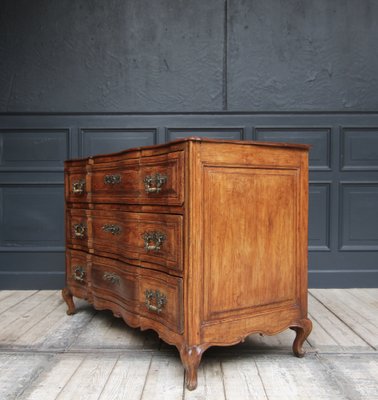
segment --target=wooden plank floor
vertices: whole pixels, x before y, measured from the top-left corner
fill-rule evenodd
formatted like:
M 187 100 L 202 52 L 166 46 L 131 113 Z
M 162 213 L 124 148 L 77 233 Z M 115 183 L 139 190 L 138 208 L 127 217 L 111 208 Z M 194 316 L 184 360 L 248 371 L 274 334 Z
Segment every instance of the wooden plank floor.
M 309 312 L 314 324 L 313 332 L 306 343 L 307 355 L 302 359 L 295 358 L 290 351 L 294 333 L 289 330 L 273 337 L 252 335 L 242 344 L 221 348 L 210 348 L 204 355 L 199 371 L 199 384 L 196 391 L 187 391 L 184 386 L 184 372 L 176 349 L 160 341 L 154 332 L 130 328 L 106 311 L 96 312 L 86 302 L 76 299 L 78 313 L 71 317 L 65 314 L 66 307 L 58 291 L 0 291 L 0 400 L 99 399 L 103 400 L 132 399 L 154 400 L 187 399 L 219 400 L 272 399 L 378 399 L 378 289 L 311 289 L 309 296 Z

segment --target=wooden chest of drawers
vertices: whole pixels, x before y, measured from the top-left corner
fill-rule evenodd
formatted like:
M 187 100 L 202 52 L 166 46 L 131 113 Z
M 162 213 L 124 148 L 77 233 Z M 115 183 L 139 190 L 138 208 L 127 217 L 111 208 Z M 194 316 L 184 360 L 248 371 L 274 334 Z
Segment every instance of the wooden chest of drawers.
M 177 347 L 186 372 L 186 385 L 193 390 L 197 384 L 197 371 L 203 352 L 212 345 L 230 345 L 240 342 L 249 334 L 258 332 L 271 335 L 291 327 L 297 333 L 292 348 L 296 356 L 303 356 L 302 344 L 312 329 L 307 314 L 307 229 L 308 199 L 308 146 L 302 145 L 208 140 L 197 138 L 190 138 L 163 145 L 132 149 L 119 153 L 69 161 L 65 165 L 66 229 L 66 286 L 62 291 L 70 314 L 76 312 L 72 296 L 86 299 L 97 309 L 109 309 L 131 326 L 155 330 L 164 341 Z

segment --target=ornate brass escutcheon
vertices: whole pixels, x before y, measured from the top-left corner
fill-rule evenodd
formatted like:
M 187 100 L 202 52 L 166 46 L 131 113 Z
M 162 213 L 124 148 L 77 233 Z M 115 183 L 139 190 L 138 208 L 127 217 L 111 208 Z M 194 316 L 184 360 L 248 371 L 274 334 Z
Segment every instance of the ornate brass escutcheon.
M 148 310 L 160 314 L 167 303 L 167 299 L 165 295 L 163 294 L 158 290 L 153 290 L 149 289 L 145 291 L 145 304 Z
M 72 184 L 72 192 L 75 194 L 83 194 L 85 190 L 85 181 L 84 179 L 80 179 L 82 180 L 74 181 Z
M 142 236 L 144 240 L 144 246 L 147 251 L 156 251 L 156 252 L 160 250 L 161 246 L 165 240 L 167 236 L 163 233 L 155 231 L 150 231 L 152 232 L 145 232 Z
M 156 175 L 150 175 L 145 177 L 144 180 L 144 184 L 146 193 L 158 193 L 162 190 L 162 186 L 166 183 L 168 178 L 166 175 L 162 175 L 158 173 L 154 174 Z
M 114 273 L 108 272 L 104 272 L 103 277 L 104 280 L 110 282 L 108 283 L 120 285 L 120 277 Z
M 111 233 L 112 235 L 116 235 L 120 234 L 121 230 L 120 226 L 116 225 L 106 224 L 102 227 L 103 231 Z
M 121 182 L 121 175 L 115 174 L 117 175 L 105 175 L 104 178 L 104 183 L 110 185 L 120 184 Z
M 85 238 L 86 232 L 86 225 L 82 223 L 78 223 L 80 224 L 74 224 L 73 229 L 74 227 L 74 234 L 75 238 L 81 239 Z
M 81 266 L 74 266 L 74 271 L 72 274 L 73 279 L 78 282 L 83 283 L 84 283 L 84 280 L 86 273 L 85 274 L 85 269 Z

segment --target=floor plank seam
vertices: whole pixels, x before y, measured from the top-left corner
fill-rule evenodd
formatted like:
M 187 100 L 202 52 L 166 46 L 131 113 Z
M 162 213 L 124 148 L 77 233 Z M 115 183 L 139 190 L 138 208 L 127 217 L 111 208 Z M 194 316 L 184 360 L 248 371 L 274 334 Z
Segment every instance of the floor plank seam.
M 162 356 L 173 355 L 179 357 L 179 355 L 176 349 L 166 349 L 162 350 L 146 349 L 101 349 L 97 348 L 89 349 L 78 349 L 72 350 L 58 349 L 35 349 L 21 348 L 17 349 L 11 348 L 0 348 L 0 354 L 46 354 L 69 355 L 96 354 L 110 355 L 115 354 L 150 354 L 154 356 Z M 259 350 L 240 349 L 234 350 L 230 349 L 229 351 L 222 351 L 222 357 L 234 357 L 236 354 L 240 356 L 248 356 L 252 357 L 255 355 L 278 356 L 284 356 L 291 355 L 291 352 L 283 351 L 268 351 L 263 349 Z M 377 351 L 373 349 L 360 351 L 361 350 L 356 350 L 352 351 L 344 348 L 339 351 L 321 350 L 316 349 L 306 350 L 306 356 L 310 357 L 317 354 L 332 355 L 378 355 Z M 209 358 L 214 358 L 219 357 L 219 355 L 208 353 L 203 356 Z
M 222 361 L 219 362 L 220 366 L 221 376 L 222 386 L 223 390 L 224 398 L 227 399 L 227 396 L 225 384 L 225 375 L 223 366 Z
M 361 397 L 360 393 L 356 392 L 354 386 L 349 385 L 348 380 L 343 379 L 343 372 L 338 369 L 336 369 L 330 365 L 329 361 L 322 357 L 323 356 L 319 354 L 317 358 L 319 362 L 327 372 L 327 374 L 337 386 L 341 394 L 348 400 L 362 399 L 366 397 Z M 355 392 L 350 394 L 350 391 Z
M 38 293 L 40 291 L 36 291 L 32 293 L 31 293 L 27 296 L 21 299 L 16 303 L 13 304 L 4 310 L 0 312 L 0 315 L 8 311 L 12 308 L 18 305 L 22 302 Z M 4 300 L 3 298 L 2 301 Z M 8 295 L 7 297 L 9 297 Z
M 72 347 L 76 342 L 78 338 L 83 332 L 85 330 L 85 326 L 84 325 L 73 335 L 73 339 L 71 342 L 67 347 L 66 350 L 70 350 Z M 87 325 L 91 323 L 91 322 L 94 318 L 97 315 L 98 311 L 94 311 L 91 317 L 87 322 Z
M 372 345 L 363 337 L 350 326 L 340 317 L 331 309 L 326 305 L 317 297 L 312 293 L 310 293 L 312 296 L 313 297 L 320 303 L 331 313 L 340 321 L 345 325 L 357 336 L 363 341 L 370 347 L 374 350 L 376 351 L 377 349 L 376 347 Z
M 143 399 L 143 397 L 145 390 L 147 382 L 151 367 L 152 363 L 153 356 L 151 356 L 147 370 L 147 373 L 146 373 L 144 382 L 143 387 L 141 393 L 140 399 Z
M 255 364 L 258 376 L 262 385 L 262 389 L 263 388 L 266 399 L 270 399 L 269 398 L 264 382 L 264 380 L 262 378 L 260 371 L 260 370 L 256 361 L 257 360 L 254 360 L 254 364 Z
M 36 326 L 44 319 L 54 312 L 62 304 L 58 304 L 55 308 L 39 319 L 36 318 L 33 325 L 30 326 L 26 331 L 21 333 L 16 339 L 17 340 L 21 337 L 26 334 L 32 329 Z M 29 311 L 33 311 L 36 307 L 40 306 L 41 303 L 37 305 L 32 309 Z M 45 300 L 47 300 L 52 296 L 50 296 Z
M 118 362 L 120 358 L 120 355 L 118 355 L 114 364 L 105 382 L 101 391 L 98 396 L 98 399 L 100 399 L 111 377 L 112 373 L 113 373 Z
M 25 394 L 28 394 L 28 390 L 31 388 L 34 383 L 38 381 L 38 380 L 48 368 L 53 366 L 58 355 L 56 354 L 51 354 L 51 356 L 48 360 L 47 365 L 42 366 L 38 368 L 38 369 L 34 374 L 30 376 L 30 378 L 26 384 L 21 388 L 19 394 L 18 392 L 15 398 L 16 400 L 20 400 L 24 398 Z

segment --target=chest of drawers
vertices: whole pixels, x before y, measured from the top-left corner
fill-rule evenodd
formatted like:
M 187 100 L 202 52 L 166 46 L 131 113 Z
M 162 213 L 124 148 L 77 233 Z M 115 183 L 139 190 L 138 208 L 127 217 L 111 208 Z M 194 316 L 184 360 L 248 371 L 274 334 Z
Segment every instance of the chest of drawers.
M 75 312 L 73 296 L 86 299 L 98 310 L 109 309 L 131 326 L 155 330 L 164 341 L 177 347 L 186 372 L 185 377 L 188 390 L 197 386 L 197 371 L 203 352 L 212 345 L 231 345 L 239 342 L 252 333 L 275 334 L 289 328 L 296 331 L 293 349 L 295 355 L 303 357 L 302 345 L 311 330 L 311 322 L 307 317 L 307 229 L 308 199 L 308 146 L 302 145 L 209 140 L 197 138 L 189 138 L 163 145 L 132 149 L 119 153 L 67 161 L 65 165 L 66 229 L 66 285 L 62 292 L 70 314 Z

